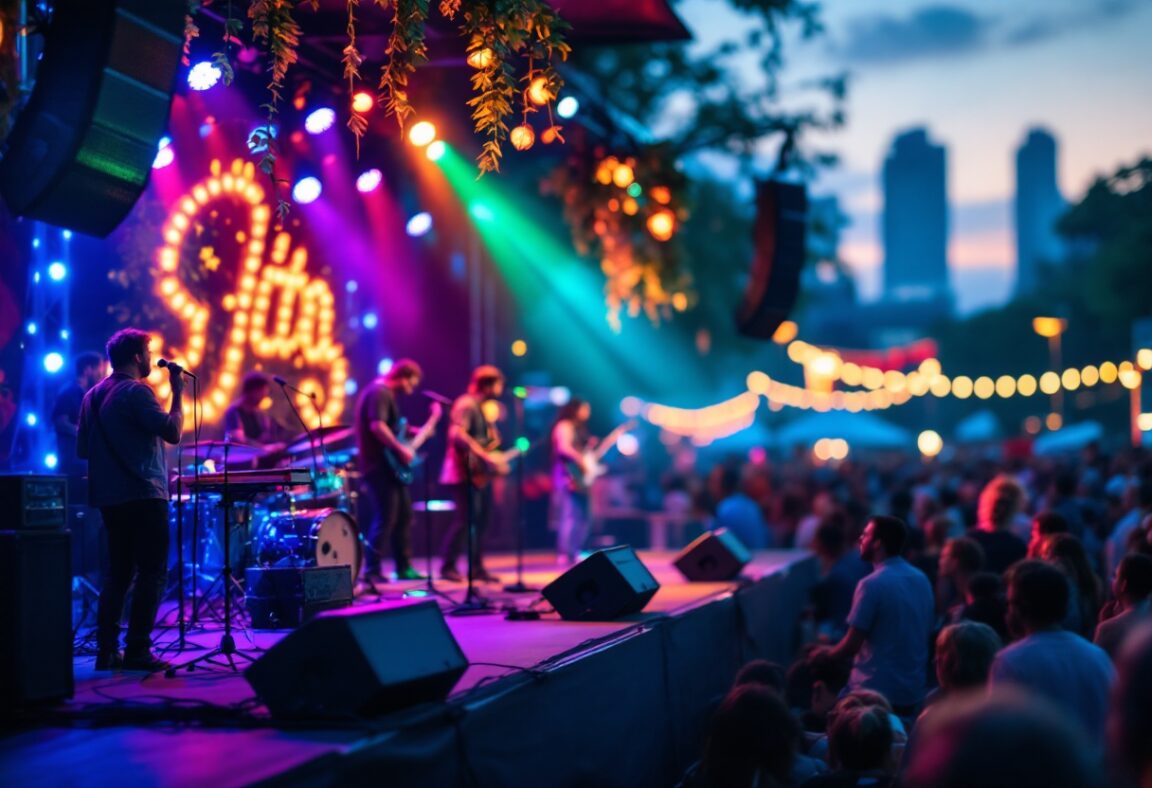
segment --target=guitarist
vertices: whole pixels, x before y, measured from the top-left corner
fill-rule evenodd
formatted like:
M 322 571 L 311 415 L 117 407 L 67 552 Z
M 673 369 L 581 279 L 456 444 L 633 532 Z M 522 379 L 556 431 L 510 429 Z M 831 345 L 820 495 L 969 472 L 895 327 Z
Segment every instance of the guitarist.
M 577 481 L 583 478 L 587 472 L 586 453 L 595 439 L 589 435 L 588 424 L 591 413 L 590 403 L 574 397 L 559 409 L 551 434 L 553 462 L 552 480 L 553 488 L 549 510 L 550 524 L 557 534 L 557 563 L 567 567 L 577 561 L 589 531 L 589 490 Z
M 500 439 L 498 432 L 485 416 L 481 406 L 485 400 L 500 398 L 504 388 L 504 376 L 496 366 L 482 365 L 474 370 L 466 393 L 457 398 L 451 409 L 447 450 L 440 481 L 451 489 L 455 505 L 455 515 L 443 542 L 441 578 L 458 582 L 464 579 L 458 567 L 458 562 L 468 537 L 469 515 L 474 526 L 471 561 L 474 578 L 482 582 L 499 583 L 499 578 L 489 573 L 483 566 L 481 545 L 488 526 L 492 505 L 492 489 L 487 483 L 492 472 L 503 473 L 507 471 L 506 462 L 497 450 Z
M 411 564 L 412 501 L 407 482 L 411 478 L 407 473 L 418 449 L 433 432 L 441 414 L 440 404 L 433 403 L 427 420 L 410 441 L 398 408 L 397 396 L 413 394 L 423 376 L 421 368 L 414 360 L 402 359 L 395 362 L 386 375 L 373 381 L 361 393 L 356 406 L 356 431 L 359 450 L 358 454 L 364 488 L 373 499 L 376 514 L 368 530 L 363 579 L 371 586 L 384 582 L 381 566 L 386 541 L 390 540 L 397 580 L 417 580 L 425 578 Z

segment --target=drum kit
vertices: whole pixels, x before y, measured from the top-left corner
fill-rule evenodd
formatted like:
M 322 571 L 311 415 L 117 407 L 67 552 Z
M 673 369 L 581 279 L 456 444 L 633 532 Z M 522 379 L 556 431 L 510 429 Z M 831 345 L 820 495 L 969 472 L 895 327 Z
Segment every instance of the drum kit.
M 200 495 L 173 496 L 170 519 L 175 524 L 178 506 L 185 505 L 185 523 L 198 514 L 199 529 L 184 528 L 184 554 L 194 569 L 193 576 L 211 582 L 227 562 L 240 577 L 244 566 L 292 566 L 296 567 L 349 565 L 355 578 L 363 561 L 362 537 L 354 516 L 360 476 L 355 469 L 355 431 L 346 425 L 314 430 L 311 439 L 305 434 L 271 448 L 214 440 L 199 441 L 200 478 L 208 474 L 218 475 L 227 468 L 238 479 L 259 469 L 295 467 L 311 469 L 311 482 L 245 496 L 232 496 L 226 518 L 221 493 L 201 490 Z M 191 488 L 197 468 L 189 466 L 183 468 L 183 484 Z M 230 526 L 229 554 L 225 562 L 223 530 L 226 520 Z

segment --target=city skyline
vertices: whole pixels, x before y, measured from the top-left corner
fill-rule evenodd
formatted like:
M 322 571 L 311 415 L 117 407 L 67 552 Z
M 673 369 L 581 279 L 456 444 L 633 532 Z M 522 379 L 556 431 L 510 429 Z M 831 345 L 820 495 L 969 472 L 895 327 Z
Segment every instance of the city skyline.
M 1015 240 L 1012 224 L 1016 149 L 1030 128 L 1043 125 L 1060 139 L 1059 188 L 1069 203 L 1079 201 L 1095 179 L 1152 152 L 1152 103 L 1146 100 L 1152 68 L 1144 52 L 1152 26 L 1152 3 L 1129 0 L 1021 0 L 1008 9 L 993 0 L 967 0 L 942 5 L 911 0 L 875 0 L 866 6 L 842 1 L 822 4 L 826 34 L 806 42 L 791 34 L 785 42 L 785 91 L 819 76 L 848 71 L 847 126 L 836 132 L 809 136 L 806 146 L 839 154 L 840 165 L 822 173 L 814 186 L 817 194 L 836 193 L 851 223 L 843 232 L 841 255 L 857 276 L 862 297 L 871 301 L 881 296 L 883 252 L 879 230 L 882 198 L 880 170 L 891 139 L 904 128 L 924 127 L 949 151 L 950 233 L 949 259 L 958 310 L 964 313 L 1005 302 L 1015 286 Z M 687 0 L 676 7 L 702 48 L 722 39 L 745 19 L 723 5 L 701 0 Z

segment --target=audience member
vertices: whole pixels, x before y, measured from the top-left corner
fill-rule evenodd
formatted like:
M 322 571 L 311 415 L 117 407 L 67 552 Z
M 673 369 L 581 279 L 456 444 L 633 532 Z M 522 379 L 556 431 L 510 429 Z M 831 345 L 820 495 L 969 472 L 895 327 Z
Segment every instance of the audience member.
M 936 675 L 941 695 L 982 687 L 986 684 L 992 663 L 1003 644 L 998 634 L 988 625 L 973 621 L 963 621 L 944 627 L 937 636 L 935 660 Z
M 814 541 L 814 547 L 822 569 L 822 576 L 814 586 L 811 593 L 817 630 L 821 636 L 838 639 L 845 633 L 847 617 L 850 611 L 857 584 L 871 572 L 871 566 L 861 558 L 856 550 L 848 549 L 847 529 L 848 524 L 843 513 L 836 511 L 826 517 L 817 530 Z
M 1108 731 L 1109 749 L 1113 771 L 1114 784 L 1120 788 L 1146 788 L 1152 784 L 1152 680 L 1152 624 L 1145 623 L 1133 631 L 1121 650 L 1118 665 L 1118 679 L 1114 688 Z
M 1140 530 L 1145 517 L 1152 513 L 1152 479 L 1145 478 L 1141 480 L 1136 488 L 1136 503 L 1114 526 L 1105 543 L 1104 551 L 1106 577 L 1113 577 L 1122 557 L 1129 551 L 1128 543 L 1130 535 L 1134 532 Z
M 783 696 L 786 688 L 786 671 L 780 664 L 763 659 L 756 659 L 748 662 L 738 671 L 733 683 L 733 688 L 749 684 L 754 685 L 765 686 Z
M 901 557 L 907 538 L 907 526 L 897 518 L 878 516 L 869 521 L 860 539 L 860 556 L 874 565 L 874 571 L 858 584 L 848 622 L 848 633 L 828 652 L 835 658 L 853 656 L 853 668 L 848 685 L 850 689 L 868 688 L 884 693 L 900 716 L 914 716 L 925 693 L 928 643 L 934 620 L 934 596 L 926 577 Z
M 990 669 L 989 686 L 994 690 L 1005 684 L 1018 685 L 1050 700 L 1080 723 L 1097 748 L 1101 746 L 1108 706 L 1108 695 L 1115 676 L 1111 662 L 1104 650 L 1061 628 L 1069 602 L 1069 585 L 1063 573 L 1054 567 L 1038 561 L 1025 560 L 1013 567 L 1008 579 L 1008 617 L 1010 630 L 1022 638 L 999 653 Z
M 1101 785 L 1097 764 L 1083 734 L 1062 712 L 1046 701 L 1018 690 L 1007 690 L 988 698 L 975 694 L 950 700 L 918 729 L 901 782 L 902 788 L 1094 788 Z
M 950 624 L 961 619 L 967 598 L 971 578 L 982 570 L 984 563 L 984 553 L 978 542 L 968 537 L 962 537 L 947 541 L 941 555 L 938 582 L 936 586 L 937 611 L 946 615 L 946 619 Z
M 1065 628 L 1091 639 L 1102 602 L 1102 597 L 1099 580 L 1091 568 L 1083 544 L 1077 538 L 1069 534 L 1057 534 L 1044 541 L 1041 558 L 1059 568 L 1069 580 L 1071 593 L 1068 612 L 1064 624 Z
M 1101 621 L 1097 627 L 1094 642 L 1108 653 L 1115 660 L 1126 637 L 1134 628 L 1147 618 L 1152 605 L 1152 556 L 1132 554 L 1124 557 L 1117 568 L 1113 584 L 1115 607 L 1112 616 Z
M 980 544 L 985 554 L 985 566 L 990 572 L 1002 573 L 1015 562 L 1025 557 L 1028 548 L 1023 540 L 1011 530 L 1025 500 L 1025 493 L 1019 482 L 1009 475 L 1003 474 L 996 477 L 985 486 L 979 497 L 977 526 L 967 534 Z
M 832 722 L 829 738 L 829 751 L 834 773 L 817 776 L 805 783 L 806 788 L 854 788 L 858 787 L 885 788 L 893 783 L 894 762 L 892 756 L 893 733 L 888 714 L 882 708 L 866 705 L 843 709 Z
M 830 491 L 824 490 L 817 493 L 812 501 L 811 512 L 800 521 L 797 527 L 794 543 L 795 549 L 812 549 L 816 536 L 816 532 L 825 519 L 837 509 L 836 500 Z
M 717 530 L 723 528 L 736 535 L 740 542 L 750 550 L 764 549 L 772 546 L 771 535 L 759 506 L 741 490 L 739 468 L 728 466 L 717 466 L 711 475 L 709 488 L 714 500 L 718 501 L 713 527 Z
M 1058 512 L 1046 511 L 1035 516 L 1032 521 L 1031 537 L 1028 545 L 1027 558 L 1041 559 L 1041 552 L 1044 544 L 1048 538 L 1056 534 L 1069 533 L 1068 522 Z
M 949 516 L 942 514 L 935 514 L 926 521 L 924 527 L 924 546 L 919 557 L 912 564 L 924 573 L 935 588 L 939 575 L 939 565 L 944 547 L 951 537 L 951 533 L 957 528 Z
M 965 602 L 960 619 L 987 624 L 998 634 L 1002 641 L 1007 642 L 1009 638 L 1006 600 L 1000 575 L 989 572 L 981 572 L 974 575 L 969 581 Z
M 813 648 L 792 666 L 788 673 L 788 685 L 787 698 L 789 705 L 800 711 L 800 720 L 805 731 L 821 734 L 827 730 L 827 719 L 848 681 L 851 669 L 850 660 L 832 658 L 825 649 Z

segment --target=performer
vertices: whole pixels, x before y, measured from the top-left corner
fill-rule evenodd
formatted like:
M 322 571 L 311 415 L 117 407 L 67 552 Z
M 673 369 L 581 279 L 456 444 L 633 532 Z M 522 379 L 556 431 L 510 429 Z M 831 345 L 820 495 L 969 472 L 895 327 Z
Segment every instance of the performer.
M 77 435 L 77 455 L 90 463 L 90 505 L 100 508 L 107 538 L 109 565 L 97 612 L 97 670 L 165 670 L 169 665 L 151 654 L 150 638 L 164 587 L 169 543 L 168 520 L 168 480 L 163 442 L 178 444 L 183 427 L 182 396 L 184 384 L 179 366 L 168 366 L 172 395 L 169 411 L 164 412 L 151 389 L 143 381 L 153 369 L 149 334 L 129 327 L 114 334 L 107 343 L 107 356 L 114 372 L 87 392 L 82 402 Z M 120 622 L 127 590 L 135 582 L 124 653 L 119 652 Z
M 58 472 L 73 476 L 84 476 L 87 471 L 87 464 L 76 456 L 77 434 L 81 404 L 86 392 L 106 376 L 104 358 L 96 352 L 86 352 L 77 356 L 74 362 L 75 380 L 60 391 L 55 400 L 52 413 L 53 426 L 56 433 Z
M 497 430 L 485 417 L 481 406 L 484 401 L 501 397 L 504 386 L 504 376 L 496 366 L 484 365 L 474 369 L 467 392 L 456 399 L 451 409 L 447 451 L 439 481 L 451 489 L 455 505 L 455 515 L 443 542 L 441 577 L 452 582 L 464 579 L 456 565 L 467 540 L 470 514 L 474 530 L 471 559 L 474 577 L 482 582 L 497 583 L 501 580 L 483 567 L 482 544 L 492 509 L 492 491 L 487 482 L 490 472 L 503 473 L 507 471 L 506 463 L 495 449 L 499 444 L 500 438 Z
M 553 487 L 549 510 L 550 524 L 557 534 L 557 564 L 570 565 L 576 562 L 588 535 L 589 489 L 583 482 L 587 470 L 585 453 L 596 443 L 587 430 L 591 411 L 590 404 L 580 399 L 573 398 L 559 409 L 551 434 L 553 460 L 552 479 Z
M 264 447 L 272 451 L 283 448 L 283 444 L 279 441 L 281 429 L 267 410 L 261 408 L 261 403 L 269 396 L 271 385 L 268 377 L 261 372 L 253 371 L 246 374 L 242 380 L 240 398 L 226 409 L 224 416 L 224 429 L 225 439 L 234 442 Z
M 361 394 L 356 407 L 356 430 L 363 485 L 373 499 L 375 510 L 367 538 L 367 553 L 362 572 L 363 578 L 370 586 L 383 581 L 381 564 L 386 542 L 390 539 L 397 580 L 415 580 L 426 579 L 412 566 L 411 545 L 412 502 L 408 484 L 411 480 L 410 471 L 417 450 L 433 432 L 442 412 L 439 402 L 431 405 L 429 418 L 410 441 L 406 422 L 400 415 L 397 396 L 413 394 L 423 375 L 420 367 L 414 360 L 402 359 L 395 362 L 387 374 L 371 383 Z

